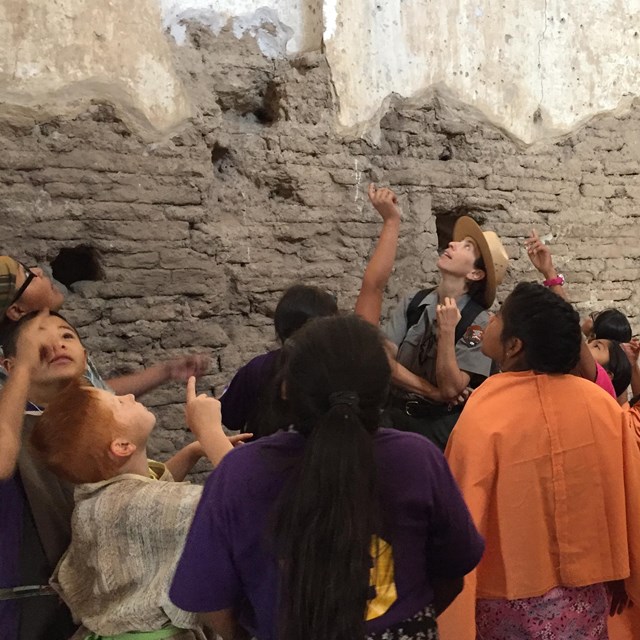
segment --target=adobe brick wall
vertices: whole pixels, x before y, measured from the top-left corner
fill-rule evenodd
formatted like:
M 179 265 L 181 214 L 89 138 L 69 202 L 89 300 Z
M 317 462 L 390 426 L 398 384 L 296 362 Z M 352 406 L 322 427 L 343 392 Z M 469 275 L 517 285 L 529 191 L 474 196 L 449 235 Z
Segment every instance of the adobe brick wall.
M 386 303 L 432 280 L 437 242 L 436 220 L 444 230 L 452 216 L 467 212 L 501 235 L 513 261 L 502 296 L 520 279 L 536 279 L 520 242 L 532 226 L 551 239 L 557 263 L 568 279 L 568 291 L 581 310 L 618 306 L 632 316 L 636 332 L 640 324 L 640 207 L 640 104 L 626 113 L 602 115 L 563 139 L 524 148 L 464 107 L 436 96 L 418 107 L 397 102 L 382 121 L 379 146 L 359 139 L 341 139 L 332 131 L 335 106 L 327 64 L 320 52 L 289 61 L 265 60 L 250 39 L 237 40 L 224 31 L 219 37 L 192 25 L 190 46 L 175 50 L 176 62 L 200 114 L 172 139 L 148 145 L 123 125 L 110 105 L 95 104 L 74 120 L 61 118 L 23 129 L 0 123 L 0 232 L 4 251 L 32 262 L 49 262 L 61 248 L 86 243 L 100 251 L 106 279 L 82 284 L 66 303 L 66 314 L 77 324 L 95 360 L 106 375 L 126 371 L 184 351 L 206 351 L 214 362 L 201 387 L 221 391 L 239 365 L 273 345 L 271 314 L 281 292 L 295 280 L 315 284 L 337 293 L 342 310 L 352 309 L 366 261 L 378 231 L 376 215 L 365 199 L 370 178 L 398 189 L 405 215 L 398 258 Z M 161 458 L 189 439 L 182 422 L 182 388 L 174 384 L 147 396 L 160 418 L 151 453 Z

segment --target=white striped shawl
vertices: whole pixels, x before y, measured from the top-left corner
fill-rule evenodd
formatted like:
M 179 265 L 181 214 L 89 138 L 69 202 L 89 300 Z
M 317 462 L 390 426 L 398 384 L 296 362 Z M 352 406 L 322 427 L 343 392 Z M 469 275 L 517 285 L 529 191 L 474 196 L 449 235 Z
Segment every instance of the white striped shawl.
M 75 492 L 76 505 L 72 516 L 72 543 L 56 568 L 52 581 L 78 621 L 97 635 L 115 635 L 130 631 L 147 631 L 159 629 L 168 622 L 185 629 L 199 629 L 196 615 L 178 609 L 169 600 L 169 587 L 203 488 L 187 483 L 166 482 L 132 474 L 125 474 L 106 481 L 78 486 Z

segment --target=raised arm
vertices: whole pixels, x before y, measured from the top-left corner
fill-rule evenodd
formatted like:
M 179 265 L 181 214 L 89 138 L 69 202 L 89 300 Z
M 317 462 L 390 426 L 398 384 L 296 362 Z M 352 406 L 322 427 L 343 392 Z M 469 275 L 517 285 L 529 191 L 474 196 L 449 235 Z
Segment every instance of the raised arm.
M 383 294 L 392 270 L 395 259 L 399 232 L 401 213 L 395 193 L 387 188 L 377 189 L 374 183 L 370 183 L 368 191 L 369 199 L 382 218 L 383 224 L 375 250 L 365 270 L 360 291 L 356 302 L 355 313 L 372 324 L 377 326 L 380 321 Z
M 185 381 L 191 376 L 198 377 L 207 371 L 209 364 L 209 357 L 201 354 L 193 354 L 165 361 L 139 371 L 107 380 L 106 384 L 118 395 L 132 394 L 138 397 L 169 381 Z
M 185 408 L 186 422 L 201 446 L 203 455 L 209 459 L 213 466 L 217 466 L 225 455 L 237 444 L 253 437 L 252 433 L 241 434 L 236 436 L 227 437 L 222 428 L 221 406 L 218 400 L 205 394 L 196 395 L 196 377 L 190 377 L 187 383 L 187 400 Z
M 540 239 L 534 229 L 531 234 L 525 242 L 527 253 L 533 265 L 542 275 L 545 280 L 553 280 L 558 278 L 558 273 L 554 266 L 550 249 Z M 573 373 L 591 381 L 595 381 L 597 376 L 597 370 L 596 363 L 587 345 L 586 341 L 583 340 L 581 347 L 579 363 Z M 552 291 L 564 299 L 569 301 L 563 286 L 558 284 L 549 287 Z
M 16 347 L 16 356 L 5 363 L 9 373 L 8 379 L 0 392 L 0 480 L 5 480 L 11 477 L 15 470 L 21 447 L 24 413 L 28 398 L 29 389 L 33 372 L 47 355 L 48 347 L 44 345 L 38 335 L 41 330 L 42 319 L 48 316 L 48 310 L 43 310 L 21 330 Z

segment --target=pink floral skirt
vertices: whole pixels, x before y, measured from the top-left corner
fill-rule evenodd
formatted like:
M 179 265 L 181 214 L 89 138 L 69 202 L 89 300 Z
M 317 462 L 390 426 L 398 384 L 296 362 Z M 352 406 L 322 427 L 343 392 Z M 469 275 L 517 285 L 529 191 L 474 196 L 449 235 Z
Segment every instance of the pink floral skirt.
M 597 584 L 580 588 L 557 587 L 538 597 L 517 600 L 489 599 L 478 599 L 476 605 L 477 640 L 608 640 L 607 617 L 609 609 L 609 600 L 604 584 Z

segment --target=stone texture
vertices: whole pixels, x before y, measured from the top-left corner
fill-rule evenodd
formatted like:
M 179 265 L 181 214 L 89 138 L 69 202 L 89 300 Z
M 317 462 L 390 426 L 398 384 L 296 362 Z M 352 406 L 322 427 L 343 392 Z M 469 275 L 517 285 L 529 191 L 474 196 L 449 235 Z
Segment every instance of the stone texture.
M 61 116 L 29 126 L 0 125 L 0 231 L 3 251 L 31 263 L 51 261 L 62 247 L 90 244 L 100 252 L 105 279 L 77 284 L 64 309 L 77 324 L 100 369 L 107 375 L 125 372 L 186 351 L 204 351 L 212 356 L 212 368 L 200 387 L 220 393 L 237 368 L 253 356 L 273 346 L 272 314 L 280 293 L 296 280 L 317 285 L 336 293 L 342 310 L 352 310 L 362 273 L 380 226 L 365 196 L 370 178 L 397 189 L 404 211 L 398 258 L 386 300 L 386 310 L 403 294 L 433 281 L 438 221 L 466 213 L 501 234 L 513 262 L 500 298 L 520 279 L 537 280 L 521 244 L 532 225 L 552 243 L 557 262 L 567 278 L 569 294 L 583 312 L 616 304 L 633 318 L 636 333 L 640 322 L 637 280 L 640 270 L 640 171 L 637 164 L 640 103 L 623 116 L 596 119 L 557 142 L 523 147 L 458 105 L 433 98 L 418 106 L 400 103 L 382 119 L 380 145 L 335 134 L 336 109 L 327 62 L 319 52 L 277 62 L 264 58 L 251 38 L 238 39 L 224 31 L 217 38 L 201 27 L 190 25 L 188 46 L 174 49 L 183 82 L 199 111 L 186 128 L 168 141 L 149 143 L 131 131 L 108 106 L 88 109 L 73 119 Z M 162 458 L 189 438 L 182 425 L 182 388 L 175 384 L 147 396 L 160 418 L 152 452 Z

